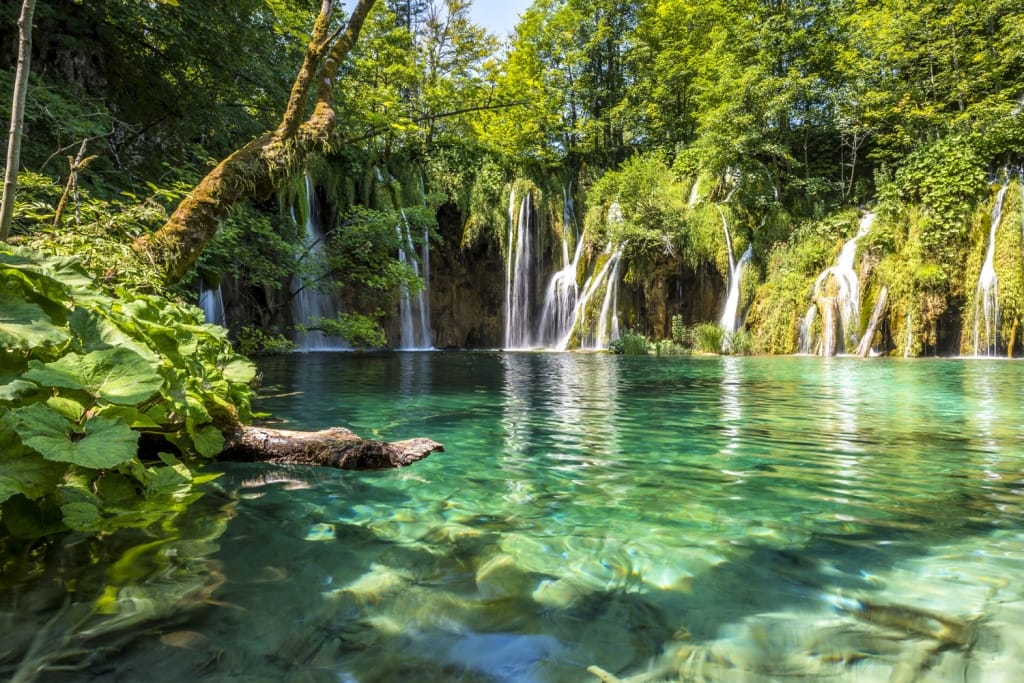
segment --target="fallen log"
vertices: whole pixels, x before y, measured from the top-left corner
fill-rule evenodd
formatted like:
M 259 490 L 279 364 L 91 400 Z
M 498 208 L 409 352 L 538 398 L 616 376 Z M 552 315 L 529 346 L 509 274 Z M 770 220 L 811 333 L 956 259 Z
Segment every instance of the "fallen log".
M 315 432 L 289 431 L 249 425 L 238 425 L 226 435 L 225 447 L 217 459 L 221 460 L 283 464 L 314 465 L 352 470 L 366 470 L 404 467 L 444 449 L 443 445 L 430 439 L 420 438 L 391 442 L 364 439 L 347 429 L 338 427 Z

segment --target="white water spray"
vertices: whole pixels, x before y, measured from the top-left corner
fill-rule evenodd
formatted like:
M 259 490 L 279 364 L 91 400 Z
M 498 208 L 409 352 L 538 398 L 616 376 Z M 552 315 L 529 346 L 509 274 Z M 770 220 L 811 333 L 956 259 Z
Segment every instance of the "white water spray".
M 613 250 L 610 244 L 605 252 L 608 256 L 601 268 L 586 281 L 572 314 L 572 323 L 556 346 L 557 350 L 567 350 L 574 334 L 578 330 L 580 338 L 580 349 L 604 349 L 619 336 L 617 312 L 617 294 L 621 256 L 621 249 Z M 588 331 L 586 323 L 586 314 L 588 307 L 600 294 L 602 302 L 596 325 Z
M 727 220 L 723 211 L 722 220 L 729 257 L 729 292 L 724 310 L 719 325 L 728 335 L 736 331 L 738 324 L 737 320 L 741 290 L 740 288 L 743 269 L 753 256 L 753 244 L 749 245 L 737 263 L 734 258 L 732 243 Z M 728 336 L 725 341 L 728 343 Z
M 220 284 L 216 288 L 210 289 L 204 285 L 200 292 L 198 303 L 199 307 L 203 310 L 205 323 L 226 326 L 226 320 L 222 290 Z
M 508 349 L 523 349 L 532 347 L 530 324 L 531 293 L 534 270 L 533 237 L 531 227 L 531 215 L 533 211 L 532 194 L 528 192 L 519 203 L 518 217 L 515 212 L 515 194 L 513 189 L 510 199 L 510 213 L 506 275 L 506 318 L 504 346 Z
M 1008 185 L 1007 183 L 999 190 L 992 210 L 990 232 L 986 258 L 983 265 L 976 290 L 973 335 L 974 356 L 996 356 L 998 343 L 999 309 L 998 280 L 994 265 L 996 237 L 1002 216 L 1003 205 Z
M 857 342 L 860 304 L 860 291 L 858 274 L 855 269 L 855 259 L 859 240 L 868 234 L 875 219 L 874 212 L 868 212 L 861 218 L 857 235 L 844 244 L 834 265 L 828 268 L 819 275 L 814 286 L 814 300 L 834 292 L 839 315 L 838 329 L 822 330 L 826 349 L 832 346 L 831 339 L 834 334 L 836 346 L 840 351 L 855 347 Z M 801 330 L 801 339 L 806 341 L 806 347 L 801 346 L 801 352 L 812 353 L 813 341 L 809 324 L 814 322 L 814 318 L 809 311 L 804 320 L 806 328 Z M 827 292 L 826 287 L 831 280 L 834 289 Z
M 309 327 L 317 327 L 322 319 L 336 317 L 339 312 L 332 296 L 329 292 L 321 291 L 318 286 L 319 281 L 326 276 L 321 273 L 307 273 L 306 277 L 301 278 L 297 276 L 292 280 L 292 310 L 295 323 Z M 303 259 L 315 264 L 322 260 L 325 248 L 325 236 L 320 225 L 316 211 L 315 190 L 311 176 L 306 175 L 302 200 L 305 213 L 305 241 L 306 249 Z M 296 332 L 294 340 L 300 351 L 321 351 L 350 349 L 349 345 L 339 338 L 328 336 L 320 330 L 312 330 L 305 332 Z M 294 206 L 291 213 L 295 219 Z
M 401 337 L 398 348 L 402 350 L 428 350 L 433 347 L 432 336 L 429 321 L 429 232 L 424 230 L 423 243 L 419 259 L 414 258 L 415 248 L 405 211 L 400 208 L 400 221 L 396 228 L 399 244 L 399 261 L 411 268 L 417 277 L 421 277 L 421 264 L 423 269 L 423 287 L 413 296 L 404 282 L 400 286 L 400 298 L 399 303 L 401 328 Z

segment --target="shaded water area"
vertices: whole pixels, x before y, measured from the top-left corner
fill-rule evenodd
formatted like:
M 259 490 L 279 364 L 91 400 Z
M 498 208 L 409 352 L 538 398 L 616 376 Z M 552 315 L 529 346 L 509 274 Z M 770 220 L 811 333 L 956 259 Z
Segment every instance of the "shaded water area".
M 264 362 L 266 389 L 258 407 L 305 429 L 342 424 L 367 437 L 398 439 L 421 435 L 446 443 L 447 451 L 401 471 L 362 473 L 225 464 L 206 496 L 170 524 L 109 539 L 101 546 L 68 540 L 48 568 L 1 597 L 0 678 L 14 670 L 44 633 L 39 652 L 59 646 L 92 651 L 71 671 L 42 671 L 38 681 L 452 681 L 537 683 L 608 680 L 653 681 L 1024 681 L 1024 434 L 1019 411 L 1024 366 L 1016 362 L 831 358 L 660 358 L 550 353 L 399 353 L 390 355 L 304 354 Z M 95 632 L 87 637 L 62 635 L 74 622 Z M 131 634 L 102 624 L 129 619 Z

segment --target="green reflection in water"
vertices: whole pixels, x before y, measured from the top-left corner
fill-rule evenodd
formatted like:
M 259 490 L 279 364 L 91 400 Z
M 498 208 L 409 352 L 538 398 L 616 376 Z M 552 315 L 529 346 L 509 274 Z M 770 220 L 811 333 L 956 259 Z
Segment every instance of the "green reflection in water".
M 1024 609 L 1021 425 L 1018 410 L 1023 366 L 1017 363 L 796 358 L 650 358 L 579 354 L 403 353 L 298 355 L 265 363 L 267 394 L 258 407 L 305 429 L 342 424 L 365 436 L 388 439 L 430 436 L 448 449 L 403 471 L 367 473 L 230 465 L 215 486 L 238 505 L 211 558 L 224 578 L 210 606 L 137 642 L 112 661 L 125 680 L 203 680 L 426 681 L 593 681 L 588 665 L 634 680 L 964 680 L 988 680 L 990 674 L 1022 678 Z

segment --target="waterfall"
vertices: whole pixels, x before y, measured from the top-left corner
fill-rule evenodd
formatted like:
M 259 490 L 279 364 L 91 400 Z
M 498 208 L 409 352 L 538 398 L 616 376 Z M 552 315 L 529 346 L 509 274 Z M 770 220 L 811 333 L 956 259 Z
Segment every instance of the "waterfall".
M 690 191 L 687 204 L 691 208 L 696 206 L 700 200 L 700 181 L 699 176 L 696 176 Z
M 722 212 L 722 219 L 729 259 L 729 292 L 724 310 L 719 325 L 728 335 L 734 333 L 737 328 L 737 318 L 739 305 L 742 270 L 751 259 L 753 254 L 751 243 L 738 262 L 734 260 L 731 237 L 724 212 Z
M 418 259 L 414 256 L 415 248 L 407 218 L 403 210 L 399 208 L 401 219 L 396 228 L 399 244 L 398 256 L 400 262 L 411 268 L 417 277 L 421 277 L 420 265 L 423 265 L 423 287 L 412 297 L 406 284 L 402 283 L 400 287 L 400 302 L 401 338 L 398 348 L 404 350 L 422 350 L 431 349 L 433 345 L 429 321 L 429 231 L 424 229 L 422 250 Z
M 621 255 L 621 249 L 613 250 L 610 244 L 605 252 L 608 256 L 603 265 L 585 283 L 572 314 L 572 323 L 556 346 L 556 350 L 566 350 L 569 346 L 574 331 L 578 329 L 580 334 L 580 347 L 586 349 L 604 349 L 619 336 L 617 312 L 617 296 Z M 602 303 L 595 327 L 587 328 L 587 308 L 600 294 Z
M 973 336 L 973 350 L 975 356 L 985 355 L 992 356 L 997 355 L 999 314 L 998 279 L 994 265 L 997 232 L 1001 221 L 1004 200 L 1008 186 L 1008 182 L 999 189 L 991 214 L 990 232 L 986 258 L 981 271 L 976 291 Z
M 802 321 L 799 333 L 799 345 L 798 349 L 800 354 L 813 354 L 817 351 L 812 348 L 814 342 L 812 328 L 817 316 L 817 308 L 815 304 L 811 304 Z
M 515 194 L 514 189 L 510 196 L 508 247 L 506 267 L 506 319 L 504 347 L 510 349 L 530 348 L 532 344 L 530 327 L 531 287 L 534 274 L 533 236 L 531 229 L 531 216 L 533 212 L 532 193 L 528 192 L 521 200 L 517 217 L 515 211 Z
M 861 218 L 857 235 L 843 245 L 835 264 L 821 273 L 814 284 L 814 302 L 833 302 L 839 319 L 831 320 L 831 316 L 822 311 L 823 326 L 822 335 L 822 354 L 829 355 L 833 350 L 842 351 L 856 345 L 858 332 L 860 298 L 859 279 L 854 266 L 858 243 L 861 238 L 868 234 L 875 219 L 874 212 L 868 212 Z M 807 341 L 806 351 L 802 348 L 802 352 L 810 352 L 813 342 L 809 323 L 813 323 L 814 318 L 809 312 L 804 321 L 806 328 L 801 330 L 801 338 Z
M 579 298 L 579 288 L 577 284 L 578 265 L 582 254 L 583 240 L 577 240 L 576 248 L 571 261 L 568 256 L 568 240 L 562 239 L 564 268 L 552 275 L 546 290 L 541 316 L 538 341 L 546 347 L 554 346 L 570 332 L 574 321 L 576 305 Z
M 211 289 L 203 285 L 199 296 L 198 305 L 204 311 L 205 323 L 226 326 L 226 318 L 225 314 L 222 290 L 219 284 L 215 289 Z
M 577 283 L 583 256 L 584 241 L 581 236 L 569 232 L 573 223 L 571 189 L 563 189 L 563 233 L 561 242 L 562 268 L 551 275 L 545 290 L 539 318 L 530 315 L 535 311 L 532 289 L 538 276 L 536 262 L 541 256 L 535 245 L 535 227 L 532 222 L 534 212 L 532 194 L 528 193 L 517 202 L 514 189 L 509 198 L 509 228 L 507 245 L 505 302 L 506 306 L 505 349 L 525 349 L 537 347 L 566 350 L 577 331 L 582 348 L 595 349 L 604 348 L 619 336 L 617 304 L 621 251 L 608 247 L 604 265 L 586 281 L 581 289 Z M 621 209 L 616 202 L 609 208 L 609 220 L 621 220 Z M 596 317 L 587 314 L 588 306 L 600 301 L 602 307 Z M 574 236 L 575 244 L 573 249 L 570 236 Z
M 295 323 L 310 327 L 319 326 L 321 319 L 337 317 L 338 312 L 331 294 L 320 289 L 319 282 L 327 277 L 322 271 L 322 261 L 325 254 L 325 237 L 316 212 L 315 191 L 312 178 L 306 174 L 302 199 L 305 218 L 305 253 L 301 260 L 310 262 L 313 267 L 302 276 L 294 276 L 292 284 L 292 312 Z M 307 332 L 295 332 L 294 341 L 300 351 L 320 351 L 350 349 L 343 339 L 329 336 L 319 330 L 311 330 Z M 292 216 L 295 221 L 295 212 L 292 206 Z
M 612 341 L 619 338 L 618 318 L 617 309 L 619 275 L 621 260 L 621 251 L 615 251 L 610 259 L 612 264 L 611 272 L 604 285 L 605 291 L 599 315 L 597 333 L 589 346 L 585 340 L 581 347 L 592 349 L 606 349 Z

